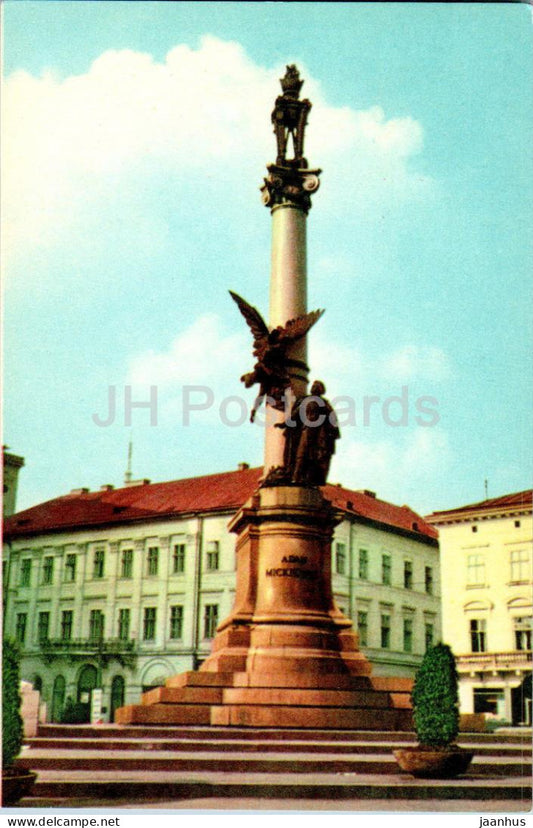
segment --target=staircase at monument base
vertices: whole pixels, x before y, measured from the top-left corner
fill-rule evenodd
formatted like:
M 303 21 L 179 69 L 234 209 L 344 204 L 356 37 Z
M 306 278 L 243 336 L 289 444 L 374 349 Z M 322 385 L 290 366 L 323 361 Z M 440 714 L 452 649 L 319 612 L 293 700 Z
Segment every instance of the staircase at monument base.
M 454 780 L 417 780 L 399 771 L 391 750 L 416 741 L 413 733 L 341 730 L 204 727 L 92 726 L 41 725 L 37 737 L 29 740 L 18 763 L 39 773 L 32 796 L 22 801 L 19 807 L 88 807 L 99 804 L 119 807 L 174 802 L 187 806 L 188 801 L 225 800 L 285 800 L 310 802 L 319 800 L 383 802 L 400 800 L 404 803 L 442 800 L 442 811 L 451 800 L 460 800 L 474 811 L 493 802 L 505 803 L 504 810 L 527 810 L 531 801 L 531 732 L 503 735 L 479 733 L 460 734 L 459 744 L 474 749 L 476 755 L 465 777 Z
M 116 713 L 117 724 L 183 724 L 232 726 L 364 729 L 395 731 L 412 729 L 410 695 L 412 679 L 392 679 L 344 674 L 270 674 L 207 672 L 198 671 L 180 674 L 168 679 L 165 686 L 148 691 L 142 697 L 142 704 L 123 707 Z

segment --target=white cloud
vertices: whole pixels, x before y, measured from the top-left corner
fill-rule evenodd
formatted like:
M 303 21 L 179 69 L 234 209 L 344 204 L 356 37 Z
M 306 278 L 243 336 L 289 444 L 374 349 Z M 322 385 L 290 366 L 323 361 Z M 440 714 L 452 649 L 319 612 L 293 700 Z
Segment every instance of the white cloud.
M 451 375 L 451 369 L 448 357 L 440 348 L 430 346 L 426 347 L 417 346 L 409 344 L 404 346 L 383 358 L 380 368 L 380 374 L 387 380 L 398 382 L 407 382 L 417 379 L 438 382 L 448 379 Z
M 126 382 L 135 386 L 157 385 L 160 389 L 167 389 L 189 383 L 219 384 L 226 378 L 243 373 L 248 360 L 244 334 L 229 334 L 224 331 L 221 319 L 215 314 L 209 313 L 198 318 L 185 330 L 175 337 L 167 351 L 158 352 L 149 350 L 134 357 L 131 361 Z
M 139 196 L 146 181 L 146 171 L 167 175 L 178 174 L 182 180 L 229 175 L 261 174 L 264 163 L 273 160 L 274 144 L 268 119 L 284 66 L 269 70 L 254 63 L 239 44 L 206 35 L 196 50 L 182 44 L 172 49 L 161 64 L 150 55 L 128 50 L 109 50 L 96 59 L 85 74 L 59 79 L 48 73 L 36 78 L 20 70 L 6 79 L 4 86 L 3 115 L 3 205 L 5 244 L 29 247 L 53 246 L 82 230 L 89 211 L 94 233 L 95 211 L 101 211 L 100 223 L 105 227 L 116 192 L 127 192 Z M 372 200 L 384 203 L 415 195 L 421 189 L 421 179 L 408 170 L 408 160 L 422 148 L 422 126 L 410 117 L 388 119 L 379 105 L 364 111 L 328 106 L 318 83 L 303 66 L 306 94 L 314 100 L 307 153 L 312 163 L 329 164 L 327 203 L 342 191 L 344 207 L 358 206 L 367 210 Z
M 344 428 L 338 452 L 333 459 L 330 481 L 337 481 L 346 486 L 373 489 L 384 499 L 404 503 L 411 493 L 434 489 L 438 490 L 440 479 L 452 459 L 447 433 L 441 427 L 429 428 L 417 427 L 408 431 L 402 436 L 396 428 L 391 439 L 372 440 L 370 434 L 357 437 L 348 429 Z

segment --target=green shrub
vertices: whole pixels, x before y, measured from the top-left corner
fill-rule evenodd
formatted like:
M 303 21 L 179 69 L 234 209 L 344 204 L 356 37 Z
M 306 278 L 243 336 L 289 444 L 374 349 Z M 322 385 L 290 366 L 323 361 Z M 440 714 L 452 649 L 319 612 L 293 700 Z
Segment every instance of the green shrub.
M 23 738 L 23 724 L 20 712 L 21 699 L 20 692 L 20 658 L 17 646 L 11 641 L 3 640 L 2 667 L 2 759 L 4 767 L 11 765 L 21 750 Z
M 458 679 L 454 655 L 448 645 L 441 643 L 427 650 L 416 676 L 412 694 L 414 725 L 420 744 L 436 747 L 443 747 L 454 743 L 459 730 Z

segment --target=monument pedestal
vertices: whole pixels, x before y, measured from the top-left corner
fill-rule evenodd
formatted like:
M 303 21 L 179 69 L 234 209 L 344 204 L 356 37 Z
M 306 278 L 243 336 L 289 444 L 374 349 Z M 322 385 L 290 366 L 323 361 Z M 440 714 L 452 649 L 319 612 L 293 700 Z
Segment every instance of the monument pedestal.
M 317 487 L 291 486 L 261 487 L 233 518 L 229 528 L 237 534 L 237 583 L 234 607 L 229 617 L 218 627 L 211 654 L 197 672 L 188 672 L 168 679 L 165 686 L 144 693 L 141 704 L 118 709 L 115 721 L 125 724 L 197 724 L 310 728 L 407 729 L 411 727 L 409 695 L 412 681 L 404 679 L 373 679 L 369 662 L 358 649 L 358 639 L 350 621 L 336 608 L 331 591 L 331 536 L 340 518 Z

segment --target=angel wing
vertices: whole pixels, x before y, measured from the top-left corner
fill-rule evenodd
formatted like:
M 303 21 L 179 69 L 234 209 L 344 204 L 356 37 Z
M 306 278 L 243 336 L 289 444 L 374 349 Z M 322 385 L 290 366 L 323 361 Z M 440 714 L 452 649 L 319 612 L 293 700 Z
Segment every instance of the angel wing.
M 253 335 L 255 345 L 259 344 L 268 337 L 269 331 L 267 326 L 257 309 L 248 304 L 242 297 L 231 291 L 228 292 L 236 303 L 241 313 L 245 319 Z
M 320 309 L 308 313 L 297 318 L 288 321 L 280 332 L 279 341 L 288 343 L 296 341 L 304 336 L 323 314 L 324 310 Z

